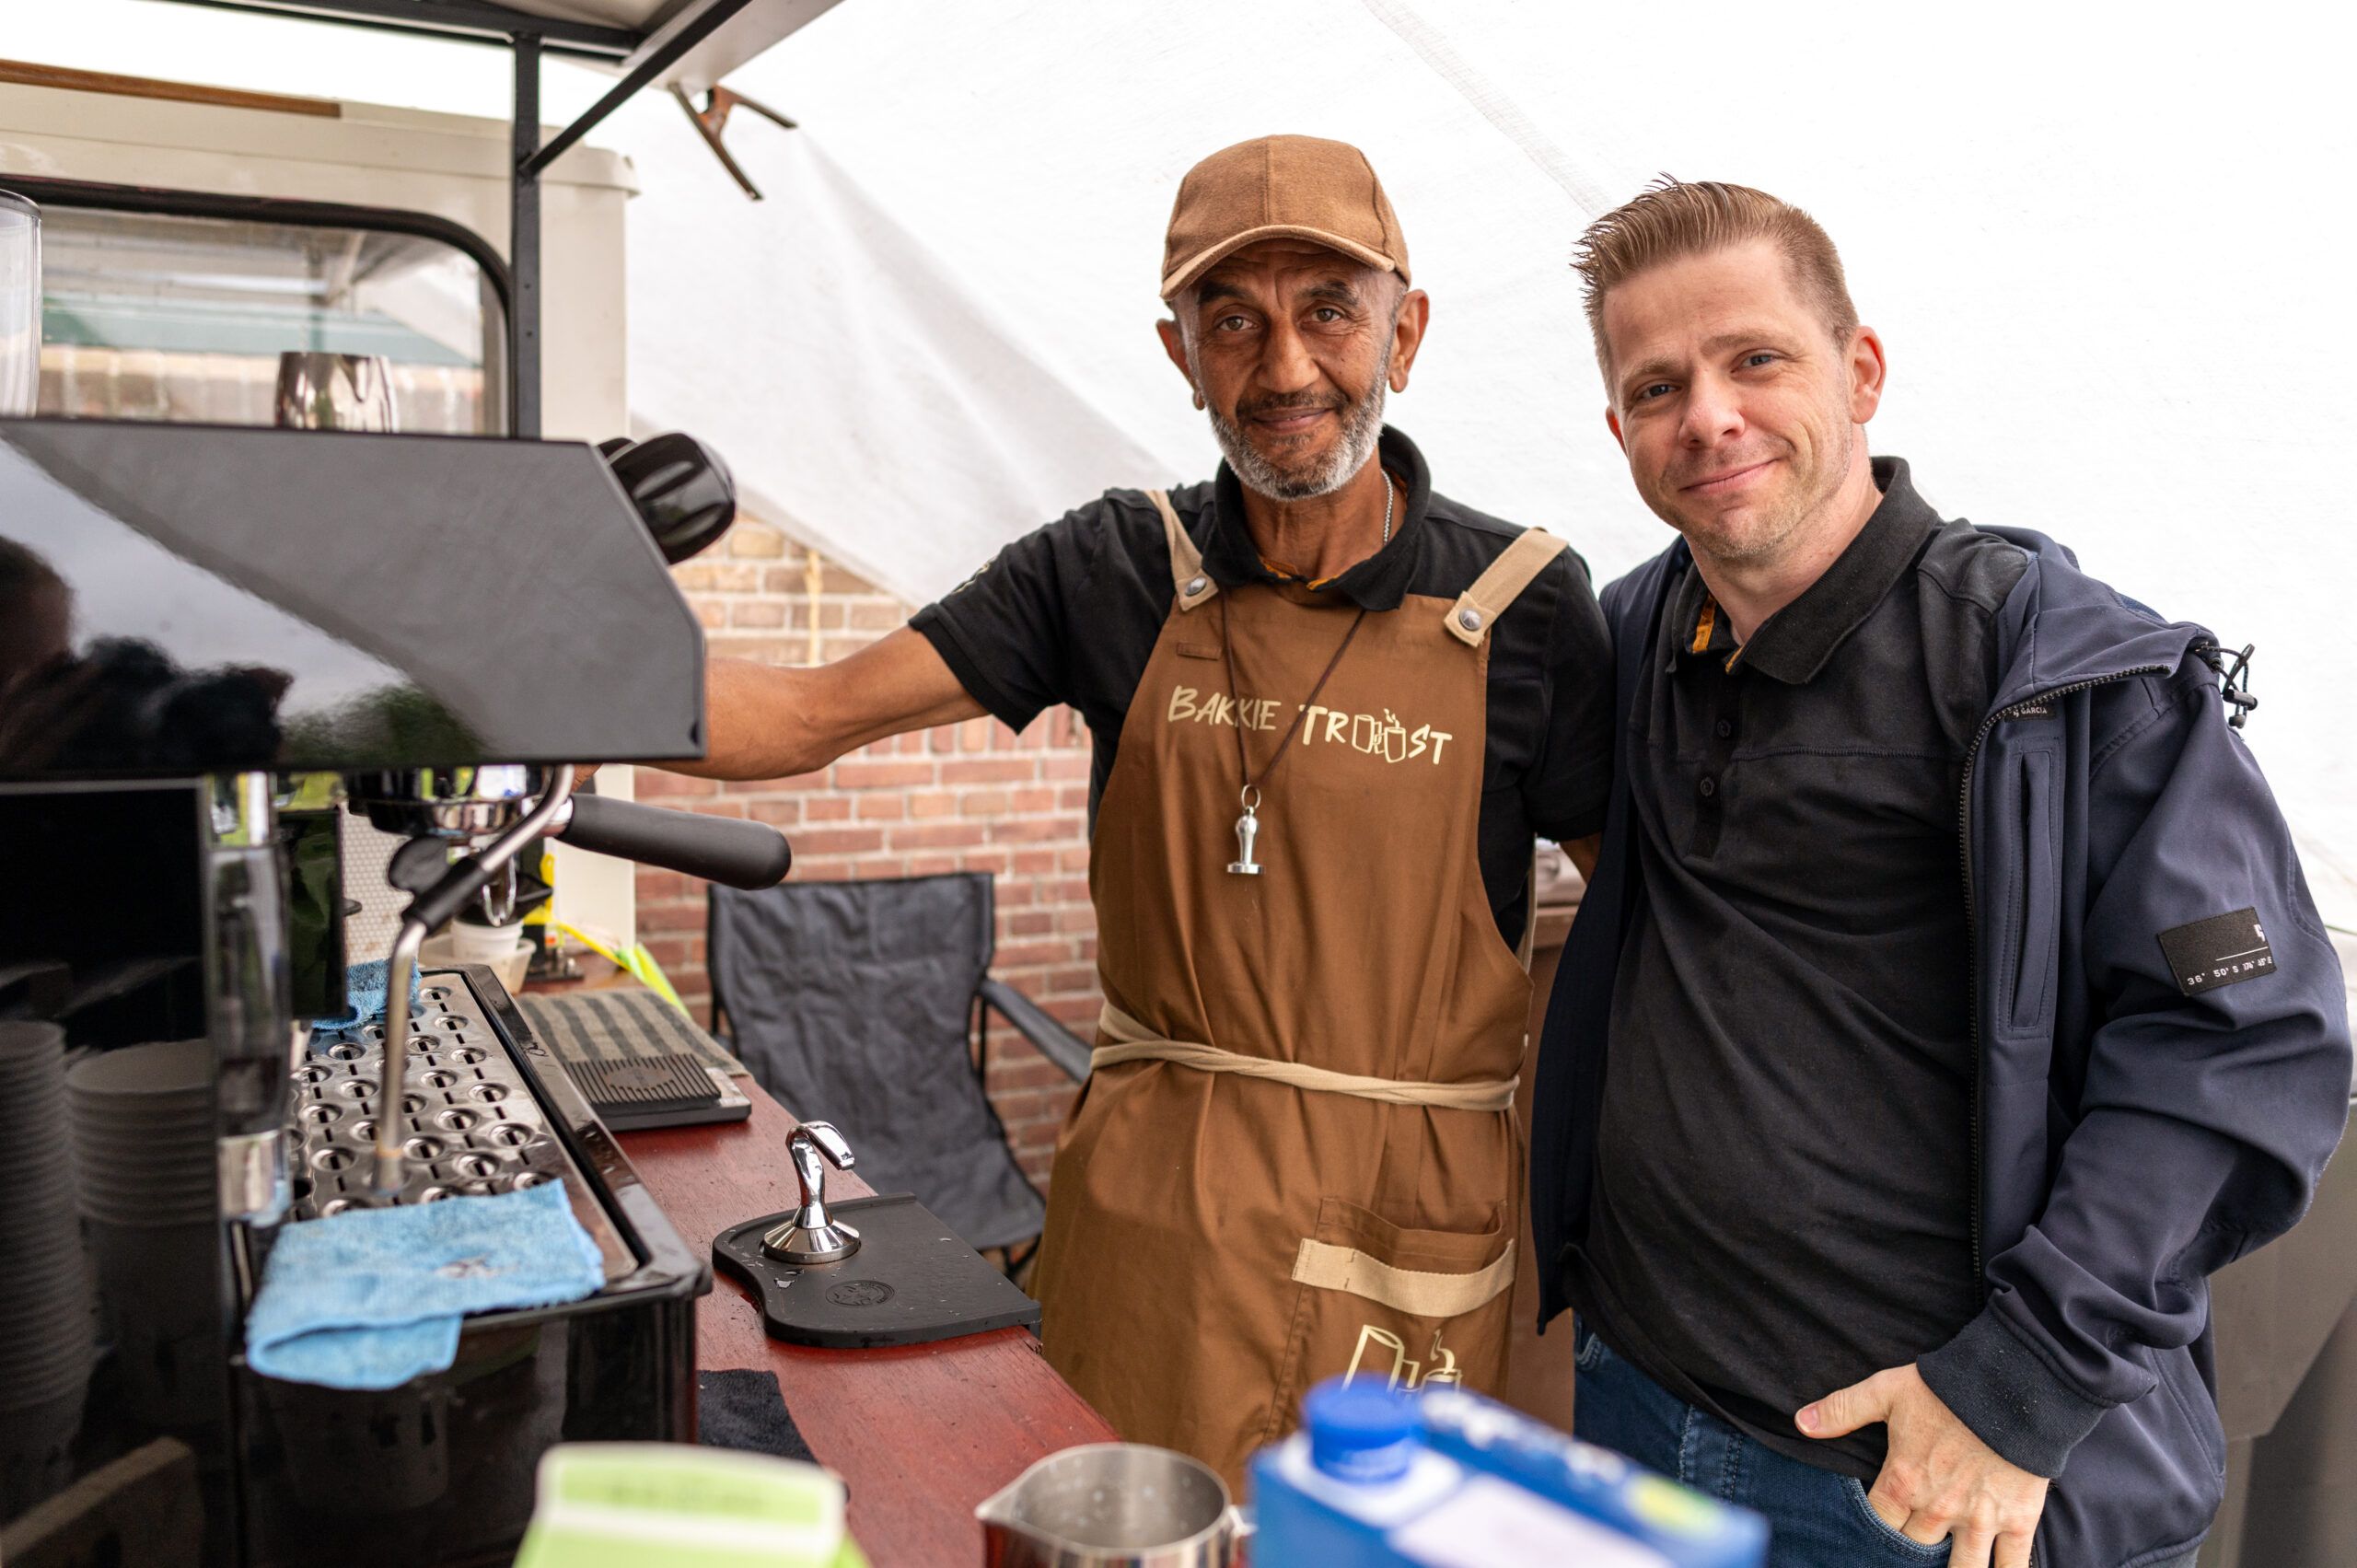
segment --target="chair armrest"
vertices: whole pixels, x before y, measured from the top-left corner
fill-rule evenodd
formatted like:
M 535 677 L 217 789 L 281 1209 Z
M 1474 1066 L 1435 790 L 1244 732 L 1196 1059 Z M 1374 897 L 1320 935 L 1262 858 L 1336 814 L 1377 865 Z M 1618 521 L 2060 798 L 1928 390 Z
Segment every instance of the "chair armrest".
M 1040 1054 L 1075 1081 L 1084 1081 L 1090 1072 L 1091 1048 L 1028 997 L 996 978 L 985 975 L 977 991 L 983 1003 L 1002 1015 Z

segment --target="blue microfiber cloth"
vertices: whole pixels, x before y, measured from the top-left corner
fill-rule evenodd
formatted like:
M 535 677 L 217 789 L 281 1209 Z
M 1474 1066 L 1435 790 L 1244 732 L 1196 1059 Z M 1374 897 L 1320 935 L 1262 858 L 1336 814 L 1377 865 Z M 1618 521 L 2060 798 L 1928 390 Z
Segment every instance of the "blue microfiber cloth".
M 247 1320 L 248 1361 L 254 1370 L 271 1377 L 343 1389 L 383 1389 L 452 1365 L 465 1313 L 545 1306 L 584 1298 L 601 1287 L 603 1273 L 600 1250 L 572 1214 L 561 1180 L 505 1193 L 378 1209 L 357 1209 L 283 1227 L 270 1254 L 261 1290 Z
M 320 1030 L 348 1029 L 383 1017 L 388 1008 L 389 960 L 377 959 L 346 966 L 347 1015 L 337 1019 L 319 1019 L 314 1027 Z M 419 970 L 412 966 L 409 1001 L 413 1011 L 420 993 Z

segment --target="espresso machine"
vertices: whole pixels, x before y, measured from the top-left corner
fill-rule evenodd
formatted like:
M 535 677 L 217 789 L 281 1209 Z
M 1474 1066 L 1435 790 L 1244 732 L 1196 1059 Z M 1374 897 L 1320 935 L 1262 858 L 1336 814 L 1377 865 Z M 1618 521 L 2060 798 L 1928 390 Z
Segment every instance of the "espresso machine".
M 665 567 L 721 532 L 734 510 L 725 469 L 687 436 L 608 444 L 0 417 L 0 1561 L 18 1564 L 504 1563 L 529 1516 L 536 1458 L 558 1440 L 693 1438 L 693 1304 L 711 1281 L 491 970 L 462 965 L 412 977 L 424 936 L 470 901 L 498 895 L 519 854 L 546 838 L 749 888 L 782 879 L 790 854 L 768 826 L 642 807 L 577 790 L 580 763 L 688 759 L 702 753 L 702 635 Z M 245 1366 L 240 1329 L 272 1246 L 287 1228 L 358 1206 L 452 1201 L 557 1180 L 603 1257 L 603 1287 L 577 1303 L 469 1318 L 453 1366 L 380 1394 L 342 1391 L 263 1378 Z M 412 897 L 389 952 L 344 951 L 338 826 L 355 815 L 407 838 L 388 877 Z M 347 964 L 389 959 L 382 1017 L 347 1015 Z

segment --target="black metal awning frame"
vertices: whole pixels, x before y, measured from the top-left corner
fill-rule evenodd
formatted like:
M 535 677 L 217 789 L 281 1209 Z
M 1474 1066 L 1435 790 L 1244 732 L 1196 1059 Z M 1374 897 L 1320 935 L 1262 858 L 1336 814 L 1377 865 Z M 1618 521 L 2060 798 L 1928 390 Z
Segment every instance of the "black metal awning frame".
M 489 0 L 172 0 L 223 10 L 332 22 L 348 26 L 502 46 L 511 50 L 514 64 L 510 175 L 511 225 L 507 262 L 512 285 L 507 314 L 510 430 L 516 437 L 538 437 L 541 427 L 540 326 L 541 217 L 540 178 L 554 160 L 754 0 L 689 0 L 647 32 L 542 17 Z M 540 139 L 540 62 L 551 54 L 615 66 L 621 72 L 615 87 L 544 144 Z

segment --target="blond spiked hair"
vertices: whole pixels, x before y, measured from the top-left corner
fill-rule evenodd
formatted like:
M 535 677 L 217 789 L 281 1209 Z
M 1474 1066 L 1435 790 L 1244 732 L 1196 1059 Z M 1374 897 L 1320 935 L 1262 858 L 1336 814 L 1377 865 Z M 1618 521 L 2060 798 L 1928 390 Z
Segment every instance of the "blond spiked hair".
M 1776 246 L 1785 258 L 1794 284 L 1837 342 L 1845 342 L 1859 323 L 1837 250 L 1824 229 L 1805 211 L 1756 189 L 1716 181 L 1686 182 L 1664 174 L 1634 198 L 1593 222 L 1575 246 L 1572 265 L 1582 278 L 1585 307 L 1599 365 L 1611 376 L 1602 320 L 1605 301 L 1614 287 L 1659 264 L 1763 239 Z

